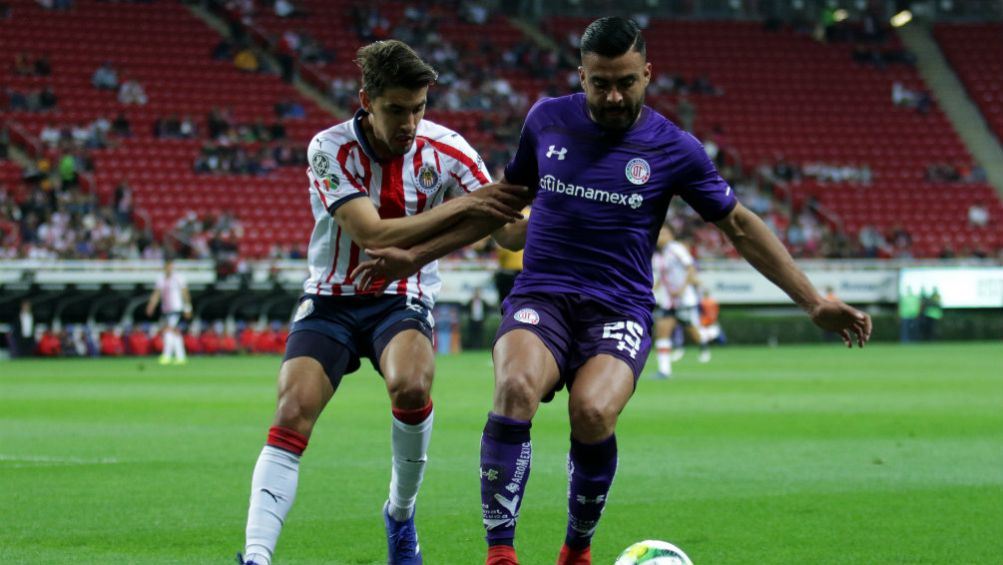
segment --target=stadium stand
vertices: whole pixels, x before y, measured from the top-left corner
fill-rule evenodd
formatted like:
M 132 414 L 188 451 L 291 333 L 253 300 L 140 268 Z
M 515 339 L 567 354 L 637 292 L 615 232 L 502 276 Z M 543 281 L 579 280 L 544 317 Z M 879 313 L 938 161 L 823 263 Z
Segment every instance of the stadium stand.
M 274 108 L 278 103 L 294 101 L 305 109 L 305 118 L 281 118 L 291 147 L 304 147 L 313 133 L 329 124 L 332 118 L 275 75 L 243 73 L 228 61 L 213 60 L 209 55 L 221 38 L 193 15 L 185 6 L 171 2 L 130 4 L 78 1 L 72 10 L 47 10 L 28 0 L 13 3 L 12 15 L 0 39 L 0 50 L 14 55 L 30 44 L 33 52 L 50 54 L 52 74 L 45 77 L 5 73 L 5 89 L 30 92 L 51 84 L 59 100 L 56 109 L 41 113 L 6 107 L 5 121 L 37 139 L 49 123 L 62 127 L 91 123 L 100 118 L 110 121 L 122 113 L 130 124 L 130 136 L 112 136 L 108 146 L 89 151 L 94 163 L 93 188 L 103 202 L 109 202 L 118 183 L 127 179 L 134 191 L 134 205 L 142 223 L 146 217 L 156 237 L 161 237 L 192 209 L 199 214 L 216 216 L 230 209 L 245 225 L 241 252 L 251 257 L 265 256 L 273 245 L 302 247 L 312 222 L 303 187 L 303 162 L 252 177 L 248 175 L 198 174 L 192 169 L 209 130 L 206 116 L 215 108 L 223 109 L 231 118 L 234 129 L 243 124 L 275 120 Z M 93 72 L 106 61 L 113 62 L 122 80 L 130 76 L 142 85 L 150 101 L 144 105 L 122 105 L 113 92 L 97 89 L 90 83 Z M 194 116 L 200 135 L 196 138 L 156 138 L 153 133 L 156 120 L 173 115 Z M 263 143 L 247 143 L 247 151 L 258 151 Z M 52 158 L 58 155 L 53 149 L 43 151 Z
M 1003 51 L 1003 23 L 969 23 L 967 24 L 937 24 L 934 28 L 934 34 L 943 51 L 971 97 L 979 107 L 985 120 L 998 137 L 1003 140 L 1003 59 L 1000 55 Z
M 946 250 L 993 253 L 1003 244 L 1003 228 L 998 221 L 988 229 L 970 225 L 966 217 L 972 203 L 986 202 L 992 217 L 1001 218 L 1003 207 L 992 188 L 972 174 L 973 164 L 956 133 L 932 100 L 926 112 L 892 105 L 892 89 L 896 82 L 916 93 L 926 89 L 916 70 L 906 63 L 859 63 L 860 52 L 896 53 L 902 49 L 894 35 L 879 43 L 834 42 L 826 44 L 786 27 L 772 31 L 757 23 L 721 22 L 683 22 L 652 19 L 647 35 L 649 55 L 656 72 L 689 77 L 705 76 L 722 94 L 689 94 L 696 108 L 695 131 L 702 139 L 711 138 L 737 156 L 746 171 L 785 160 L 802 171 L 783 185 L 797 209 L 812 198 L 834 215 L 833 224 L 855 239 L 865 226 L 874 226 L 887 240 L 898 224 L 908 229 L 912 239 L 911 255 L 934 258 Z M 805 170 L 818 170 L 820 166 L 870 168 L 871 182 L 826 180 L 805 174 Z M 546 25 L 554 37 L 566 37 L 585 28 L 587 18 L 551 18 Z M 679 100 L 678 92 L 653 95 L 651 105 L 672 112 Z M 928 168 L 939 165 L 958 171 L 959 178 L 953 181 L 927 179 Z

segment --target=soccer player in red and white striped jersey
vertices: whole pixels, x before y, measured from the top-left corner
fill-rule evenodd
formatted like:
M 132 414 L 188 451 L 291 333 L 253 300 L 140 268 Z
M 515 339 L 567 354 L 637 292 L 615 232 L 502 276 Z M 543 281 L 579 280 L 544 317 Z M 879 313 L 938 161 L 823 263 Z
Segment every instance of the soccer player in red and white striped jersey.
M 403 42 L 381 41 L 359 49 L 357 62 L 362 69 L 361 110 L 350 120 L 316 134 L 308 149 L 310 201 L 315 219 L 308 255 L 310 272 L 293 323 L 279 377 L 278 407 L 267 441 L 254 470 L 244 556 L 237 555 L 241 564 L 270 565 L 282 524 L 296 494 L 299 463 L 317 419 L 344 375 L 359 369 L 361 358 L 368 358 L 384 378 L 392 407 L 392 469 L 390 491 L 383 510 L 388 542 L 388 563 L 395 565 L 421 564 L 422 559 L 414 524 L 415 501 L 424 470 L 433 417 L 430 390 L 434 366 L 431 310 L 441 285 L 435 262 L 398 281 L 381 281 L 382 295 L 361 289 L 351 275 L 360 262 L 367 260 L 366 248 L 409 247 L 462 223 L 483 222 L 485 235 L 506 222 L 517 220 L 530 194 L 526 188 L 492 183 L 482 159 L 458 133 L 423 119 L 428 89 L 437 73 Z

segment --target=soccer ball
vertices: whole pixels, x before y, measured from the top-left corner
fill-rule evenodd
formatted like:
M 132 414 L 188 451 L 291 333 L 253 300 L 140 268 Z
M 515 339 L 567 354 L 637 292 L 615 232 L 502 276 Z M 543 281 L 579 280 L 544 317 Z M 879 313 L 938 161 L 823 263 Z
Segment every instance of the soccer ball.
M 634 544 L 623 551 L 616 561 L 614 565 L 694 565 L 688 556 L 678 547 L 668 542 L 655 540 L 646 540 Z

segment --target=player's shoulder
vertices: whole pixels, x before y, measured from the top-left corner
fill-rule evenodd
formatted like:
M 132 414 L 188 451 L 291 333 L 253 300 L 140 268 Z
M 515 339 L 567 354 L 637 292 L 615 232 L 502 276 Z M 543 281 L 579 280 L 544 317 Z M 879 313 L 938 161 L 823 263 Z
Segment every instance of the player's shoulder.
M 576 108 L 580 108 L 584 102 L 584 95 L 580 93 L 557 97 L 544 97 L 537 100 L 530 109 L 526 116 L 527 123 L 537 122 L 540 123 L 548 123 L 564 120 L 569 114 L 574 112 Z
M 450 128 L 436 122 L 426 119 L 422 119 L 418 126 L 417 136 L 426 140 L 453 145 L 468 144 L 464 137 L 458 132 Z
M 353 120 L 347 120 L 347 121 L 339 123 L 318 132 L 312 138 L 309 146 L 311 150 L 318 150 L 330 153 L 334 152 L 334 149 L 348 143 L 357 141 L 357 137 L 355 129 L 353 125 Z

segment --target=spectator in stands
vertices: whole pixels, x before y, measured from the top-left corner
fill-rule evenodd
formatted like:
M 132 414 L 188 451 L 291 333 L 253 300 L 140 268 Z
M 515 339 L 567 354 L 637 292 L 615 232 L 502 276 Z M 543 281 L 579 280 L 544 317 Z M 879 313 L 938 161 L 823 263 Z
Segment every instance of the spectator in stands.
M 131 126 L 130 122 L 124 113 L 120 111 L 112 123 L 112 132 L 116 135 L 122 137 L 131 137 Z
M 51 84 L 46 84 L 38 94 L 37 98 L 38 100 L 37 106 L 40 111 L 47 111 L 56 108 L 58 103 L 58 99 Z
M 679 119 L 680 125 L 686 132 L 692 132 L 693 130 L 696 112 L 695 106 L 690 102 L 685 94 L 681 95 L 675 109 L 675 116 Z
M 117 71 L 110 61 L 106 61 L 97 68 L 92 75 L 91 82 L 95 88 L 109 90 L 116 90 L 119 86 L 118 75 Z
M 62 136 L 58 128 L 54 122 L 48 121 L 38 135 L 38 140 L 51 150 L 58 146 Z
M 258 72 L 260 68 L 260 64 L 257 56 L 249 46 L 245 46 L 237 52 L 233 60 L 234 64 L 238 70 L 245 72 L 254 73 Z
M 33 76 L 35 72 L 35 69 L 31 59 L 31 54 L 26 51 L 21 51 L 14 55 L 13 71 L 16 76 Z
M 50 76 L 52 71 L 51 62 L 51 54 L 47 52 L 34 61 L 34 76 L 46 77 Z
M 122 179 L 115 188 L 114 195 L 114 204 L 115 216 L 118 224 L 123 226 L 131 223 L 133 211 L 133 191 L 129 184 L 127 179 Z
M 146 105 L 148 101 L 147 95 L 141 84 L 132 78 L 125 78 L 119 87 L 118 96 L 119 103 L 129 105 Z
M 988 225 L 990 218 L 988 209 L 982 201 L 974 201 L 968 209 L 968 221 L 971 226 L 979 228 L 983 228 Z
M 887 243 L 879 230 L 873 224 L 869 224 L 862 227 L 858 235 L 858 239 L 865 257 L 870 258 L 876 258 L 886 253 Z
M 290 0 L 275 0 L 273 8 L 275 15 L 281 18 L 285 18 L 306 15 Z

